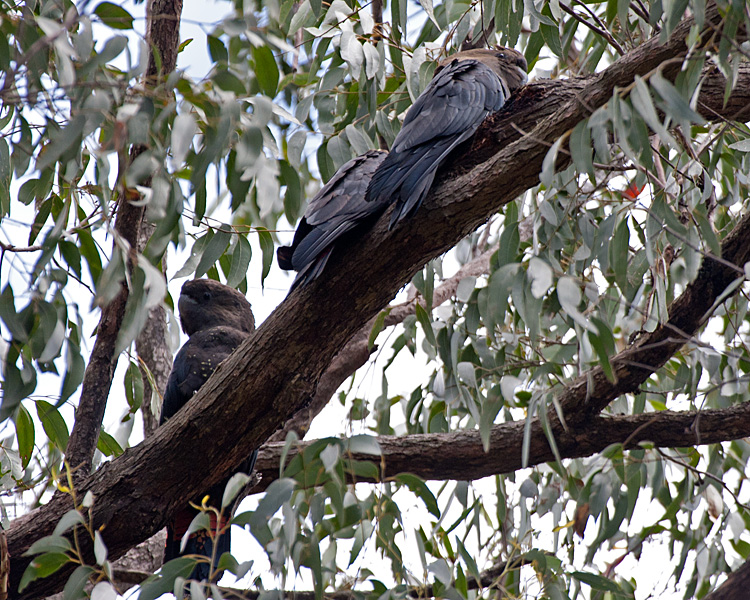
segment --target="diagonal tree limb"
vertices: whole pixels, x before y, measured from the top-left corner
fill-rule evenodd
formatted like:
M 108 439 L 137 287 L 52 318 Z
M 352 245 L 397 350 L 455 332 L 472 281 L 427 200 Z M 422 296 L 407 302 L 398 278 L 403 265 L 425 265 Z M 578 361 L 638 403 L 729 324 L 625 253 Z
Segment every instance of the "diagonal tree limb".
M 291 294 L 217 371 L 186 407 L 150 438 L 104 466 L 77 487 L 79 492 L 91 491 L 96 499 L 92 526 L 107 524 L 105 542 L 113 559 L 160 528 L 171 513 L 192 496 L 226 476 L 285 421 L 312 399 L 319 379 L 337 352 L 381 309 L 427 260 L 447 250 L 523 191 L 535 185 L 549 144 L 609 99 L 616 86 L 623 87 L 662 63 L 683 56 L 693 19 L 686 19 L 663 46 L 654 38 L 622 58 L 577 90 L 573 99 L 561 102 L 553 94 L 542 101 L 513 104 L 512 120 L 530 135 L 511 143 L 495 138 L 496 154 L 467 173 L 435 185 L 414 220 L 387 232 L 387 212 L 367 235 L 353 243 L 345 255 L 332 256 L 327 269 L 318 281 Z M 13 521 L 8 536 L 14 590 L 30 559 L 22 555 L 34 540 L 51 532 L 62 514 L 71 507 L 69 498 L 57 496 L 45 506 Z M 70 570 L 64 568 L 43 580 L 36 581 L 17 598 L 36 598 L 60 589 Z M 722 24 L 717 6 L 709 2 L 704 17 L 710 27 Z M 556 114 L 534 128 L 533 124 L 544 111 Z M 93 558 L 93 549 L 85 544 L 84 551 Z

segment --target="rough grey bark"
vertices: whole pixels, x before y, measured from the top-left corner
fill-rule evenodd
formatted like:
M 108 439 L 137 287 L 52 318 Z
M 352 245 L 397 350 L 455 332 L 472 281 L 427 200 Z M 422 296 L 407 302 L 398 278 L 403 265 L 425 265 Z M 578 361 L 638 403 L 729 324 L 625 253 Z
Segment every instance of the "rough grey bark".
M 9 576 L 10 564 L 7 541 L 7 535 L 5 530 L 0 530 L 0 600 L 7 600 L 9 597 Z
M 161 305 L 151 309 L 149 316 L 143 329 L 136 339 L 136 350 L 139 358 L 149 370 L 157 386 L 157 394 L 161 400 L 163 395 L 169 375 L 173 358 L 168 343 L 169 338 L 167 324 L 166 309 Z M 151 404 L 152 390 L 148 377 L 142 364 L 141 371 L 144 388 L 144 397 L 141 410 L 144 426 L 144 437 L 149 437 L 158 426 L 158 414 L 154 414 Z
M 149 437 L 159 425 L 159 413 L 154 413 L 151 400 L 154 393 L 158 396 L 160 408 L 171 369 L 173 357 L 170 347 L 167 314 L 165 306 L 161 304 L 150 310 L 148 318 L 143 328 L 136 338 L 136 352 L 141 362 L 140 367 L 144 391 L 143 403 L 141 407 L 144 431 L 144 437 Z M 139 234 L 138 249 L 142 253 L 156 226 L 145 220 L 143 220 Z M 161 264 L 162 273 L 166 273 L 166 256 L 163 256 Z M 146 369 L 150 372 L 157 389 L 153 390 Z

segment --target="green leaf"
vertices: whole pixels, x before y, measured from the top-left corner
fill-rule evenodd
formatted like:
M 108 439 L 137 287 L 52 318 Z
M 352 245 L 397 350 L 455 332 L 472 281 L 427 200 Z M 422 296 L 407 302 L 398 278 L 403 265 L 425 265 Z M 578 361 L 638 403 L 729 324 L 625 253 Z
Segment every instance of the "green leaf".
M 366 454 L 374 456 L 378 456 L 382 455 L 382 450 L 375 436 L 361 434 L 352 436 L 346 440 L 346 450 L 353 453 L 357 453 Z
M 616 282 L 624 294 L 628 288 L 628 264 L 629 238 L 630 234 L 627 222 L 624 218 L 616 228 L 609 249 L 610 254 L 609 261 L 610 267 L 614 272 Z
M 18 414 L 16 418 L 16 432 L 18 443 L 19 453 L 22 463 L 24 470 L 28 465 L 34 449 L 35 437 L 35 427 L 29 413 L 23 405 L 19 405 Z
M 545 43 L 554 54 L 559 57 L 563 58 L 563 51 L 560 39 L 559 28 L 557 24 L 551 25 L 542 23 L 540 26 L 540 30 Z
M 68 579 L 63 591 L 63 600 L 85 600 L 89 596 L 83 591 L 91 576 L 95 571 L 93 567 L 87 566 L 78 566 Z
M 750 138 L 742 140 L 729 144 L 727 148 L 741 152 L 750 152 Z
M 596 327 L 597 332 L 591 331 L 588 332 L 589 339 L 599 359 L 599 363 L 607 379 L 612 383 L 616 383 L 616 377 L 610 362 L 609 357 L 615 354 L 616 349 L 614 337 L 608 325 L 600 319 L 591 316 L 591 320 Z
M 686 120 L 699 125 L 705 124 L 703 117 L 693 110 L 690 106 L 688 100 L 683 97 L 673 84 L 664 78 L 658 70 L 651 78 L 650 82 L 652 86 L 659 94 L 667 105 L 670 116 L 682 120 Z
M 557 297 L 563 309 L 578 325 L 587 330 L 593 330 L 593 327 L 582 313 L 578 309 L 581 299 L 581 291 L 578 283 L 571 276 L 562 276 L 558 282 L 557 287 Z
M 270 46 L 260 46 L 252 48 L 252 53 L 254 64 L 254 72 L 259 85 L 263 93 L 270 98 L 276 97 L 279 78 L 279 69 Z
M 28 332 L 26 328 L 25 320 L 16 312 L 16 308 L 13 288 L 7 284 L 0 295 L 0 316 L 10 332 L 13 338 L 21 342 L 26 342 L 28 339 Z
M 135 413 L 142 405 L 144 393 L 144 386 L 141 372 L 136 362 L 131 360 L 126 371 L 124 378 L 125 395 L 129 406 L 131 414 Z
M 185 262 L 181 268 L 175 273 L 174 278 L 180 278 L 185 277 L 193 273 L 207 246 L 214 234 L 213 230 L 209 229 L 206 234 L 196 239 L 191 249 L 189 258 Z
M 255 511 L 247 511 L 236 516 L 231 523 L 241 526 L 249 525 L 254 536 L 259 537 L 259 530 L 266 527 L 268 521 L 281 507 L 284 503 L 289 501 L 296 486 L 295 480 L 288 478 L 281 478 L 271 483 L 265 494 L 261 499 Z
M 22 576 L 19 586 L 19 592 L 23 592 L 29 584 L 38 579 L 46 577 L 54 573 L 67 563 L 71 561 L 71 558 L 65 554 L 59 553 L 49 553 L 35 557 L 31 562 Z
M 134 19 L 130 13 L 119 5 L 108 2 L 101 2 L 93 11 L 102 21 L 106 25 L 114 29 L 125 30 L 129 30 L 133 28 L 133 21 Z
M 289 28 L 288 35 L 292 36 L 294 34 L 300 29 L 313 24 L 315 20 L 315 15 L 314 15 L 310 0 L 304 0 L 299 6 L 296 12 L 292 17 Z
M 188 112 L 184 112 L 177 115 L 174 120 L 171 133 L 170 140 L 172 155 L 172 165 L 178 168 L 182 165 L 190 150 L 195 136 L 198 130 L 196 120 L 192 113 Z
M 542 170 L 539 176 L 540 181 L 545 187 L 549 188 L 553 187 L 553 179 L 555 172 L 555 164 L 560 148 L 565 140 L 565 136 L 560 136 L 552 145 L 546 154 L 542 164 Z
M 84 524 L 85 520 L 79 511 L 72 509 L 63 515 L 56 525 L 53 535 L 60 536 L 75 526 Z
M 430 19 L 435 25 L 440 30 L 440 24 L 436 21 L 432 0 L 419 0 L 420 4 L 427 14 Z
M 108 551 L 99 530 L 96 530 L 94 540 L 94 551 L 95 559 L 98 565 L 103 565 L 107 559 Z
M 115 438 L 102 429 L 99 433 L 99 438 L 97 444 L 97 449 L 103 454 L 108 457 L 111 456 L 120 456 L 124 451 Z
M 244 83 L 235 75 L 228 70 L 224 69 L 225 70 L 220 70 L 215 73 L 212 78 L 215 84 L 220 88 L 224 90 L 234 92 L 236 95 L 241 97 L 247 95 L 247 89 Z
M 211 519 L 208 512 L 201 511 L 195 515 L 182 538 L 180 548 L 180 552 L 184 552 L 186 545 L 192 534 L 201 531 L 209 531 L 211 528 Z
M 352 152 L 347 141 L 343 135 L 337 135 L 337 136 L 330 138 L 326 146 L 327 151 L 336 169 L 340 168 L 345 163 L 349 161 L 352 157 Z
M 195 271 L 195 278 L 200 278 L 215 264 L 228 248 L 232 235 L 231 229 L 226 225 L 222 225 L 219 229 L 215 230 L 214 234 L 206 245 Z
M 48 535 L 34 542 L 24 553 L 25 556 L 31 556 L 44 553 L 65 553 L 70 551 L 72 547 L 68 539 L 61 535 Z
M 211 60 L 216 63 L 224 63 L 228 62 L 228 52 L 223 42 L 219 38 L 209 35 L 208 34 L 207 41 Z
M 396 481 L 406 486 L 423 501 L 429 513 L 438 518 L 440 518 L 441 513 L 434 495 L 424 481 L 415 475 L 404 473 L 396 476 Z
M 569 146 L 576 169 L 581 173 L 586 173 L 593 184 L 595 184 L 596 180 L 593 163 L 593 151 L 588 120 L 583 120 L 576 125 L 571 133 Z
M 80 230 L 78 239 L 81 255 L 85 259 L 92 279 L 95 285 L 97 284 L 102 271 L 102 263 L 98 248 L 91 235 L 90 231 L 86 230 Z
M 553 282 L 554 273 L 552 269 L 546 261 L 537 257 L 532 257 L 529 262 L 527 270 L 527 276 L 531 282 L 530 290 L 532 295 L 537 299 L 541 298 L 547 293 Z
M 182 52 L 188 45 L 194 41 L 194 38 L 189 38 L 180 43 L 180 44 L 178 48 L 178 54 Z
M 159 575 L 155 575 L 147 579 L 141 586 L 141 590 L 139 596 L 139 600 L 155 600 L 164 594 L 173 592 L 175 580 L 179 577 L 187 578 L 194 568 L 196 561 L 190 557 L 181 557 L 165 563 L 162 567 Z
M 247 272 L 252 255 L 252 249 L 250 244 L 244 235 L 238 235 L 236 244 L 232 253 L 230 267 L 227 276 L 227 286 L 237 288 L 247 276 Z
M 423 308 L 421 304 L 417 303 L 416 306 L 416 316 L 421 325 L 422 325 L 423 331 L 428 342 L 435 348 L 437 348 L 437 343 L 429 315 L 425 309 Z
M 374 347 L 377 336 L 383 331 L 385 319 L 389 313 L 391 309 L 385 309 L 378 314 L 376 318 L 368 338 L 368 350 L 372 351 Z
M 474 558 L 471 553 L 467 551 L 463 543 L 459 540 L 457 540 L 457 544 L 459 553 L 465 563 L 470 574 L 475 578 L 477 582 L 481 581 L 481 576 L 476 562 Z
M 50 441 L 57 446 L 60 451 L 64 452 L 67 446 L 69 435 L 67 425 L 57 409 L 48 402 L 41 400 L 37 400 L 36 403 L 37 414 Z
M 298 171 L 294 168 L 286 160 L 280 160 L 279 163 L 281 184 L 286 186 L 286 191 L 284 197 L 284 213 L 287 219 L 291 223 L 295 223 L 299 218 L 301 214 L 303 195 L 302 186 Z
M 612 592 L 616 593 L 621 591 L 620 587 L 614 582 L 602 576 L 590 573 L 577 571 L 570 574 L 576 579 L 590 586 L 596 590 Z
M 486 289 L 487 293 L 488 301 L 487 309 L 489 314 L 482 317 L 486 320 L 489 316 L 494 323 L 503 323 L 508 307 L 508 298 L 517 273 L 521 265 L 517 263 L 506 264 L 496 271 L 490 277 L 489 284 Z
M 659 118 L 650 93 L 648 87 L 642 78 L 635 76 L 635 86 L 631 94 L 631 100 L 634 107 L 654 132 L 658 134 L 663 142 L 669 144 L 674 148 L 678 147 L 676 142 Z
M 270 271 L 274 256 L 274 246 L 273 239 L 269 231 L 264 227 L 257 227 L 256 231 L 257 231 L 262 252 L 263 260 L 261 279 L 262 286 Z
M 220 508 L 223 509 L 230 505 L 251 479 L 251 477 L 245 473 L 237 472 L 230 478 L 225 487 Z

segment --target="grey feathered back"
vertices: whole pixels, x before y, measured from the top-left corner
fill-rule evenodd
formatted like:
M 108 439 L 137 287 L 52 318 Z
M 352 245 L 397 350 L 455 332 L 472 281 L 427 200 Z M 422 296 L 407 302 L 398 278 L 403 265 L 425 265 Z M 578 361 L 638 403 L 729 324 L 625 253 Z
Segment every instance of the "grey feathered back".
M 389 154 L 376 171 L 368 187 L 366 199 L 379 205 L 392 203 L 396 205 L 390 221 L 391 228 L 398 222 L 417 211 L 432 184 L 438 169 L 457 146 L 471 137 L 484 119 L 490 114 L 500 110 L 512 93 L 526 82 L 526 61 L 520 53 L 512 49 L 499 47 L 493 50 L 475 49 L 455 54 L 441 61 L 432 80 L 409 110 Z

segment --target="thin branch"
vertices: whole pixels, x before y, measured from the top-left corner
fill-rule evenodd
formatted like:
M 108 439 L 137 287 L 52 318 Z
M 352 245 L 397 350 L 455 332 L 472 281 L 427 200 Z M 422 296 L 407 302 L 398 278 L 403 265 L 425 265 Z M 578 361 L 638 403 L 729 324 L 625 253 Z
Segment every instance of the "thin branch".
M 684 469 L 693 473 L 700 479 L 706 478 L 714 481 L 732 496 L 737 506 L 740 507 L 746 511 L 750 511 L 750 506 L 740 501 L 736 493 L 719 477 L 704 470 L 699 469 L 674 456 L 671 456 L 660 449 L 656 450 L 662 458 L 667 461 L 672 462 Z
M 14 253 L 19 253 L 34 252 L 39 251 L 43 249 L 41 245 L 25 246 L 17 246 L 0 241 L 0 249 L 4 252 L 6 251 Z
M 383 0 L 372 0 L 371 6 L 372 16 L 374 23 L 372 34 L 372 38 L 373 42 L 377 42 L 382 38 L 383 34 L 382 27 L 383 29 Z
M 613 47 L 620 56 L 624 55 L 625 51 L 622 47 L 606 29 L 598 27 L 582 17 L 571 8 L 565 4 L 561 2 L 560 7 L 577 21 L 584 25 L 603 38 Z

